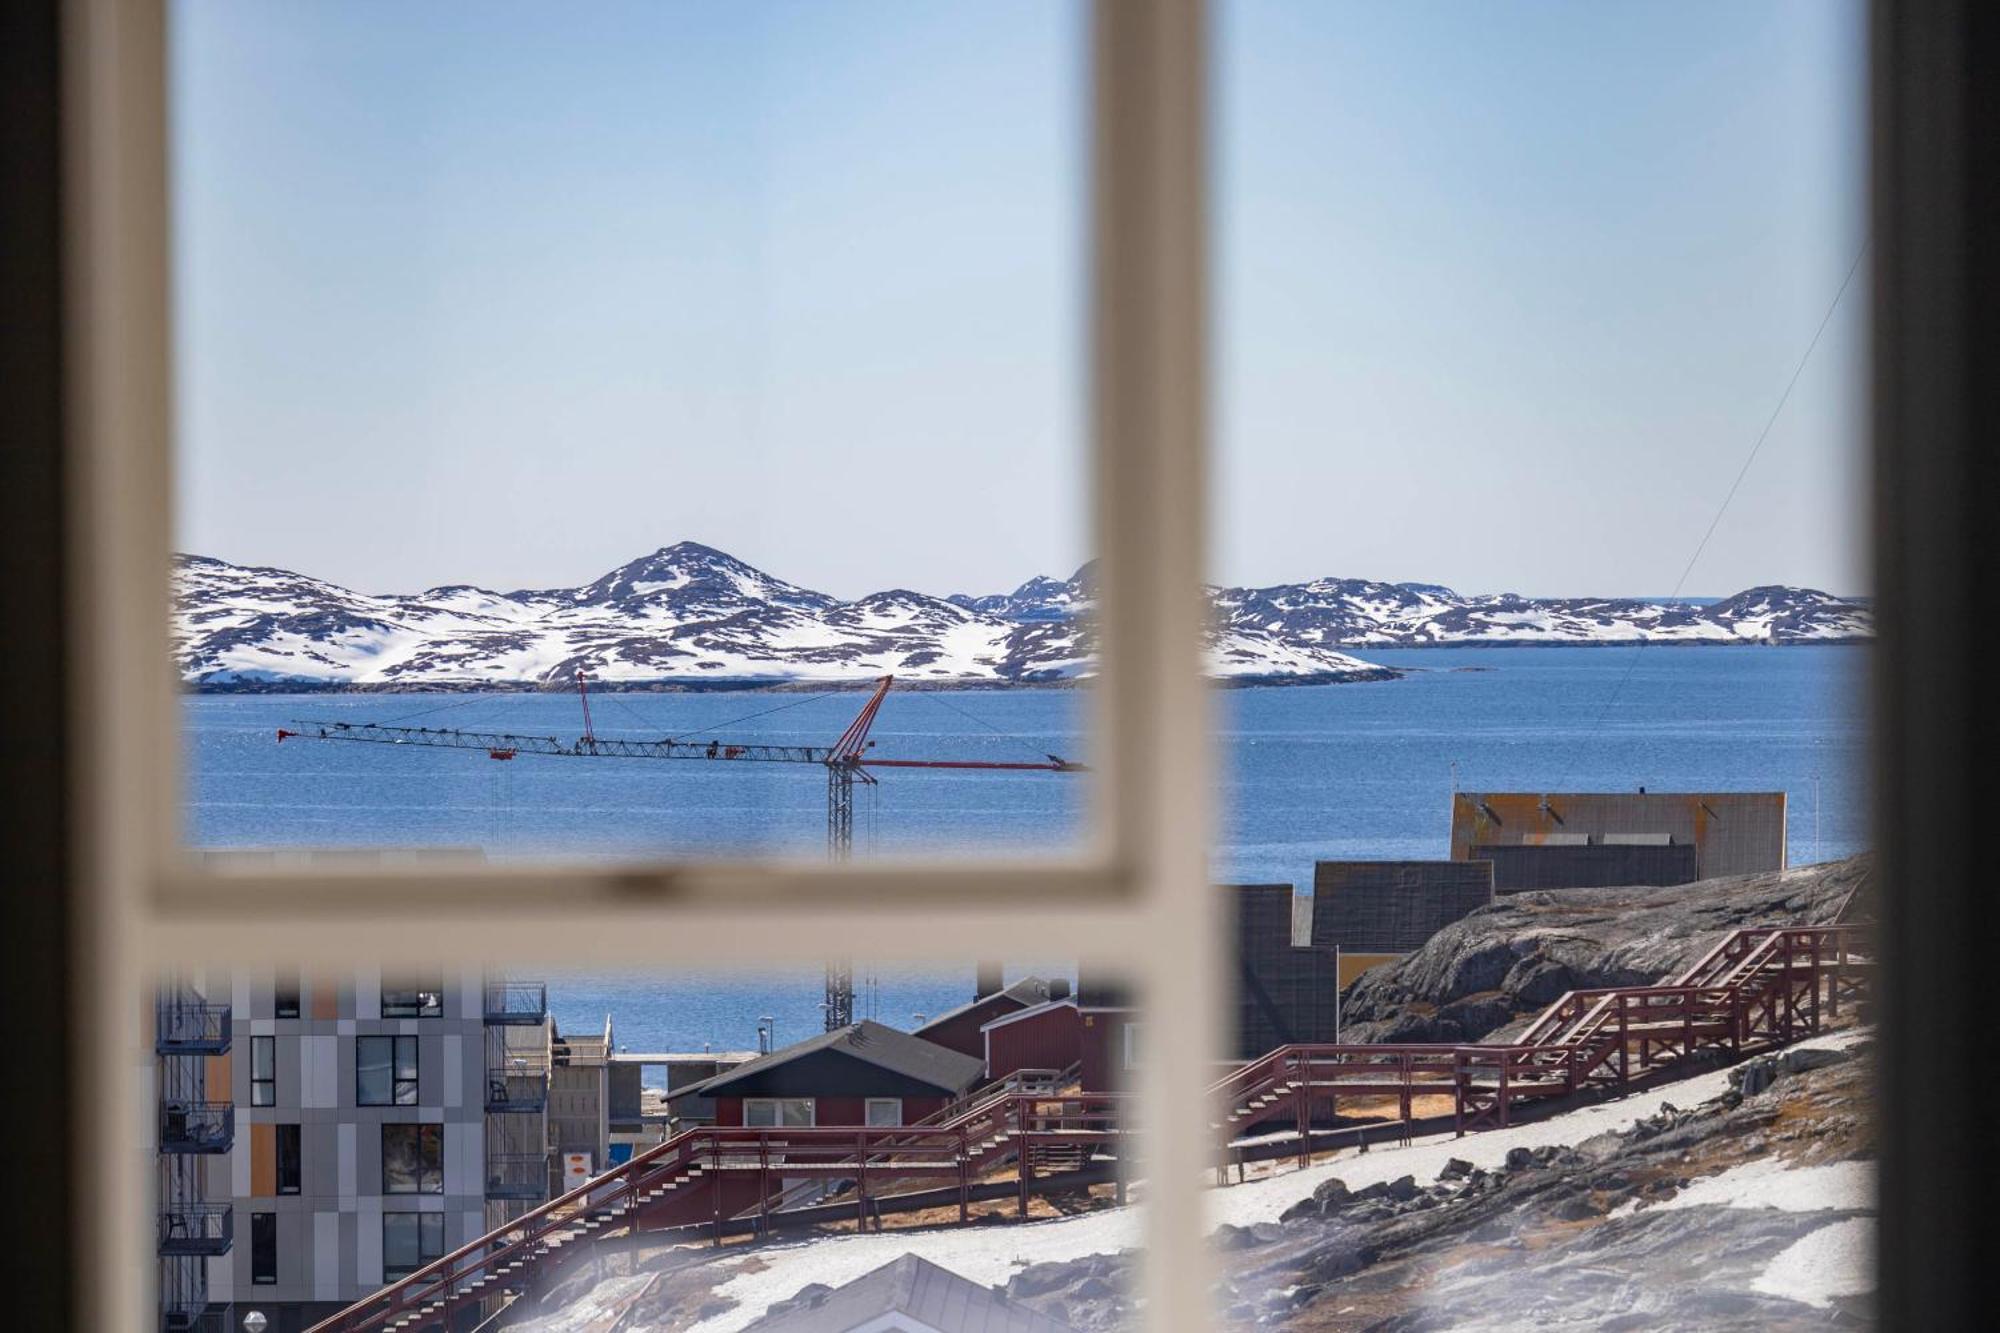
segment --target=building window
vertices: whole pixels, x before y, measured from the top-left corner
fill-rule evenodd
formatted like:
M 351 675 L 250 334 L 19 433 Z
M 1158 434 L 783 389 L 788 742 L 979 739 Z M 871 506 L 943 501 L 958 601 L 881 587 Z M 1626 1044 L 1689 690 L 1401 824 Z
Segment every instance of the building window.
M 437 1124 L 386 1124 L 381 1127 L 382 1189 L 384 1194 L 443 1193 L 442 1164 L 443 1125 Z
M 381 1016 L 385 1018 L 404 1018 L 437 1017 L 442 1015 L 442 971 L 411 979 L 407 978 L 394 982 L 385 981 L 381 993 Z
M 1141 1029 L 1143 1025 L 1136 1022 L 1128 1022 L 1122 1030 L 1123 1066 L 1127 1071 L 1138 1068 L 1138 1055 L 1142 1038 Z
M 903 1104 L 900 1098 L 869 1098 L 866 1103 L 865 1124 L 871 1127 L 895 1127 L 903 1124 Z
M 277 1257 L 276 1214 L 271 1212 L 251 1213 L 251 1257 L 252 1283 L 259 1285 L 271 1285 L 277 1283 Z
M 364 1036 L 356 1038 L 356 1104 L 361 1106 L 418 1105 L 418 1038 L 411 1035 L 398 1036 Z
M 274 1017 L 282 1019 L 298 1019 L 301 1015 L 301 991 L 297 973 L 279 975 L 275 980 L 274 991 Z
M 275 1106 L 275 1036 L 253 1036 L 251 1040 L 251 1089 L 250 1104 L 254 1107 Z
M 444 1253 L 443 1213 L 385 1212 L 382 1217 L 383 1281 L 394 1282 L 408 1276 L 426 1264 L 442 1257 Z
M 815 1123 L 815 1099 L 748 1098 L 744 1102 L 744 1126 L 756 1128 L 789 1128 L 812 1127 Z
M 295 1195 L 301 1193 L 302 1173 L 302 1127 L 298 1123 L 275 1125 L 275 1167 L 276 1193 L 280 1195 Z

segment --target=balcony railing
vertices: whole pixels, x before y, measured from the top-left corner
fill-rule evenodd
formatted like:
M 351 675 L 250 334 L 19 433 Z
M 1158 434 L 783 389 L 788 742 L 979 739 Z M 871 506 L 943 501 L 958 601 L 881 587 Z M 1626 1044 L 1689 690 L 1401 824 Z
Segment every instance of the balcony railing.
M 160 1104 L 159 1138 L 161 1153 L 216 1154 L 229 1152 L 234 1143 L 235 1107 L 231 1103 L 170 1100 Z
M 162 1256 L 217 1256 L 227 1254 L 233 1243 L 233 1212 L 230 1204 L 223 1203 L 202 1203 L 198 1204 L 170 1204 L 163 1208 L 159 1217 L 158 1253 Z
M 484 989 L 484 1022 L 489 1025 L 510 1025 L 533 1026 L 543 1022 L 547 1016 L 546 982 L 506 981 L 487 984 Z
M 545 1154 L 521 1153 L 517 1154 L 489 1154 L 486 1165 L 486 1197 L 492 1199 L 515 1199 L 542 1200 L 548 1196 L 548 1160 Z
M 531 1113 L 543 1111 L 547 1102 L 549 1076 L 546 1060 L 538 1054 L 531 1057 L 515 1057 L 510 1059 L 505 1067 L 487 1069 L 485 1110 L 489 1113 Z
M 160 1328 L 163 1333 L 230 1333 L 228 1317 L 224 1310 L 211 1308 L 204 1303 L 199 1305 L 170 1304 L 161 1310 Z
M 231 1005 L 163 998 L 156 1005 L 156 1054 L 164 1055 L 223 1054 L 231 1048 Z

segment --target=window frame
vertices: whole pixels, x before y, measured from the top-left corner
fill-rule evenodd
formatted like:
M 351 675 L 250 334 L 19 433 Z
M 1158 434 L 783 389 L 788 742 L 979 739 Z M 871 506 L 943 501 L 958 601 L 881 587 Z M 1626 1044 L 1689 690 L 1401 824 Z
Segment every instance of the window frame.
M 445 1152 L 444 1142 L 446 1125 L 439 1122 L 385 1122 L 380 1125 L 380 1193 L 382 1197 L 413 1197 L 445 1194 Z M 389 1140 L 393 1134 L 413 1130 L 420 1150 L 415 1188 L 392 1188 L 390 1181 L 390 1163 Z M 436 1147 L 436 1168 L 424 1165 L 422 1149 L 427 1139 L 434 1139 Z M 426 1184 L 434 1176 L 436 1183 L 434 1189 Z
M 440 1212 L 383 1209 L 382 1216 L 383 1283 L 399 1281 L 428 1262 L 442 1257 L 445 1252 L 444 1235 L 444 1214 Z M 389 1263 L 390 1246 L 389 1241 L 392 1221 L 399 1223 L 406 1219 L 413 1219 L 417 1238 L 417 1261 L 413 1266 L 406 1268 Z M 427 1234 L 435 1230 L 436 1238 L 434 1247 Z
M 279 1122 L 274 1126 L 273 1147 L 273 1167 L 274 1193 L 279 1196 L 296 1196 L 302 1194 L 303 1166 L 303 1143 L 302 1124 L 298 1122 Z M 290 1167 L 290 1184 L 287 1184 L 287 1163 Z M 288 1141 L 290 1146 L 289 1156 L 286 1149 Z
M 836 951 L 919 959 L 977 919 L 984 950 L 1035 956 L 1055 911 L 1076 954 L 1128 976 L 1182 1040 L 1157 1053 L 1139 1090 L 1148 1103 L 1138 1158 L 1201 1160 L 1208 1147 L 1205 1050 L 1216 1030 L 1222 961 L 1205 867 L 1211 803 L 1205 641 L 1206 8 L 1202 0 L 1086 0 L 1088 189 L 1088 470 L 1099 583 L 1099 687 L 1089 691 L 1093 763 L 1088 840 L 1078 853 L 1052 858 L 841 865 L 771 861 L 506 866 L 396 854 L 203 856 L 181 845 L 178 689 L 167 671 L 173 479 L 165 0 L 78 0 L 65 11 L 66 318 L 71 520 L 77 560 L 68 621 L 77 697 L 95 702 L 74 714 L 82 958 L 80 1021 L 100 1038 L 84 1044 L 93 1134 L 117 1142 L 126 1126 L 113 1109 L 138 1103 L 139 982 L 175 960 L 261 956 L 288 967 L 340 956 L 388 967 L 532 957 L 550 965 L 811 964 Z M 1166 1172 L 1150 1184 L 1142 1296 L 1168 1327 L 1201 1327 L 1211 1263 L 1201 1237 L 1199 1173 Z M 147 1274 L 145 1198 L 121 1171 L 85 1169 L 86 1267 L 96 1272 Z M 149 1318 L 143 1280 L 88 1291 L 86 1325 L 134 1327 Z M 551 956 L 546 912 L 558 901 L 568 925 Z
M 787 1129 L 812 1128 L 817 1126 L 817 1099 L 808 1097 L 745 1097 L 742 1104 L 743 1128 L 770 1129 Z M 783 1117 L 784 1107 L 801 1105 L 806 1108 L 807 1119 L 801 1124 L 786 1124 Z M 752 1119 L 752 1107 L 770 1107 L 773 1119 L 770 1124 L 757 1124 Z
M 249 1085 L 250 1094 L 249 1105 L 254 1108 L 267 1108 L 276 1106 L 277 1058 L 276 1036 L 271 1035 L 253 1035 L 250 1040 Z M 268 1073 L 260 1074 L 260 1053 L 268 1060 Z
M 302 1018 L 302 987 L 298 971 L 281 971 L 274 976 L 273 991 L 273 1017 L 282 1020 Z
M 379 991 L 379 1012 L 383 1019 L 434 1018 L 443 1016 L 445 990 L 442 973 L 439 968 L 437 985 L 426 988 L 429 974 L 409 979 L 384 980 Z
M 871 1128 L 888 1128 L 901 1127 L 905 1125 L 904 1099 L 899 1097 L 869 1097 L 864 1100 L 864 1126 Z M 894 1108 L 894 1118 L 887 1121 L 879 1121 L 875 1119 L 875 1111 L 878 1106 L 888 1106 Z
M 277 1213 L 273 1211 L 252 1211 L 249 1230 L 251 1281 L 254 1286 L 276 1285 L 279 1279 L 279 1247 L 277 1241 Z
M 356 1035 L 354 1050 L 355 1072 L 355 1101 L 357 1106 L 374 1107 L 416 1106 L 420 1104 L 421 1070 L 421 1044 L 417 1036 L 410 1034 L 370 1034 Z M 362 1061 L 363 1043 L 385 1042 L 389 1043 L 388 1084 L 388 1100 L 362 1099 Z M 406 1078 L 398 1072 L 402 1067 L 401 1054 L 405 1042 L 409 1043 L 411 1075 Z M 404 1085 L 408 1088 L 407 1100 L 401 1095 Z

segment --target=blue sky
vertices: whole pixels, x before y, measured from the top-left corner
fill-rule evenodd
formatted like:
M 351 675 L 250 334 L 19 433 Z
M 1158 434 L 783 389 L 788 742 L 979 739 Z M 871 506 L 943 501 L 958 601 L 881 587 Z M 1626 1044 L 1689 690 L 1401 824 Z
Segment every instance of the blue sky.
M 1073 4 L 424 4 L 180 0 L 172 12 L 181 547 L 389 591 L 460 581 L 506 588 L 579 583 L 636 554 L 685 537 L 717 544 L 793 580 L 848 595 L 890 586 L 988 592 L 1087 557 L 1083 471 L 1084 18 Z M 1281 3 L 1216 5 L 1215 579 L 1256 584 L 1341 573 L 1543 593 L 1663 593 L 1679 574 L 1862 242 L 1863 16 L 1856 4 Z M 1864 306 L 1857 281 L 1686 590 L 1709 594 L 1777 580 L 1860 591 Z

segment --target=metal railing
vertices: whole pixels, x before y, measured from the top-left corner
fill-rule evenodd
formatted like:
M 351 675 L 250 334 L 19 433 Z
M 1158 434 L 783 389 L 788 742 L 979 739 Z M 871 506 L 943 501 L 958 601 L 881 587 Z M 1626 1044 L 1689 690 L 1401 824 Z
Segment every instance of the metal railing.
M 545 1154 L 527 1153 L 498 1153 L 487 1155 L 485 1197 L 497 1199 L 527 1199 L 540 1200 L 547 1197 L 549 1176 L 548 1158 Z
M 488 982 L 484 988 L 484 1022 L 490 1025 L 518 1025 L 531 1026 L 541 1023 L 547 1016 L 547 987 L 545 982 L 509 980 L 501 982 Z
M 161 1103 L 159 1111 L 159 1150 L 164 1153 L 220 1154 L 229 1151 L 234 1142 L 235 1106 L 228 1102 L 169 1100 Z
M 231 1048 L 231 1005 L 163 997 L 156 1002 L 156 1024 L 155 1053 L 161 1055 L 188 1054 L 223 1054 Z
M 221 1203 L 168 1204 L 162 1208 L 158 1220 L 158 1237 L 157 1252 L 162 1256 L 217 1256 L 229 1253 L 233 1242 L 233 1212 L 231 1204 Z
M 489 1066 L 486 1071 L 486 1091 L 484 1109 L 489 1113 L 534 1113 L 545 1109 L 548 1095 L 549 1067 L 547 1056 L 540 1051 L 509 1056 L 504 1066 Z

